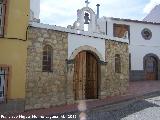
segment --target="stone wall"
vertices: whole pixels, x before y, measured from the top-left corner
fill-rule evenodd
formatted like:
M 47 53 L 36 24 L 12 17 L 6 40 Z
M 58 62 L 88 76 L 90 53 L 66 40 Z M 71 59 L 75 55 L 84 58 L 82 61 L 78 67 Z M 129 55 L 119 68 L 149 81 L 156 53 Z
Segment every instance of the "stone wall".
M 127 88 L 128 88 L 129 74 L 129 57 L 128 44 L 126 43 L 118 42 L 110 40 L 106 40 L 106 61 L 107 63 L 103 69 L 102 73 L 100 74 L 104 74 L 105 78 L 101 78 L 101 98 L 108 96 L 111 96 L 123 94 L 125 93 Z M 115 70 L 115 54 L 119 54 L 121 58 L 121 73 L 116 73 Z M 105 73 L 104 71 L 105 69 Z
M 70 59 L 66 61 L 68 57 L 68 33 L 53 30 L 49 30 L 42 28 L 29 27 L 28 36 L 28 42 L 27 65 L 27 72 L 26 89 L 26 93 L 25 110 L 29 109 L 46 108 L 53 106 L 65 104 L 69 104 L 77 102 L 74 99 L 73 83 L 74 69 L 74 58 L 81 50 L 91 51 L 96 54 L 98 53 L 95 50 L 88 46 L 84 46 L 79 48 L 72 53 L 76 53 Z M 98 63 L 99 64 L 98 81 L 98 98 L 104 98 L 104 97 L 117 95 L 125 93 L 128 86 L 129 72 L 129 59 L 128 44 L 126 43 L 118 42 L 110 40 L 106 40 L 106 56 L 106 62 L 102 59 L 101 55 L 97 55 L 100 56 Z M 52 46 L 53 50 L 53 72 L 42 72 L 43 45 L 47 45 L 45 44 Z M 115 54 L 120 54 L 121 60 L 121 73 L 115 73 Z
M 27 71 L 26 90 L 26 94 L 25 109 L 26 109 L 47 108 L 52 106 L 64 104 L 66 103 L 65 99 L 66 95 L 66 86 L 65 88 L 66 82 L 66 60 L 68 57 L 68 42 L 67 37 L 68 37 L 67 33 L 51 30 L 43 29 L 41 28 L 29 27 L 28 34 L 28 43 L 27 64 Z M 46 45 L 46 44 L 52 46 L 53 50 L 53 72 L 42 72 L 43 46 Z

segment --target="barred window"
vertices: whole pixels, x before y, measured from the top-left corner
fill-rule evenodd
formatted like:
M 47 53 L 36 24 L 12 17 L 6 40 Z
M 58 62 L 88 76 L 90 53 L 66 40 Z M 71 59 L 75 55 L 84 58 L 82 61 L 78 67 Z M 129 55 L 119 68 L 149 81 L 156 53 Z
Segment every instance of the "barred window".
M 44 45 L 43 52 L 43 64 L 42 68 L 43 72 L 52 72 L 52 66 L 53 54 L 53 50 L 51 46 L 50 45 L 46 45 L 45 47 Z
M 131 53 L 129 53 L 129 70 L 131 70 Z
M 7 101 L 6 100 L 7 90 L 7 86 L 9 75 L 9 67 L 7 66 L 0 66 L 0 103 Z
M 4 22 L 5 14 L 6 4 L 6 0 L 0 0 L 0 36 L 3 36 L 4 30 Z
M 117 73 L 121 73 L 121 59 L 119 54 L 116 54 L 115 57 L 115 72 Z

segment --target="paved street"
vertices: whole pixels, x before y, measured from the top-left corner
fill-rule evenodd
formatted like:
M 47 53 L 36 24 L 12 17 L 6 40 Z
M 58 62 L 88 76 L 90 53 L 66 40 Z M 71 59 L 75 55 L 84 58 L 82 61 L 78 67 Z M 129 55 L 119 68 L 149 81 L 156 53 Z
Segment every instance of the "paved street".
M 7 117 L 17 116 L 20 115 L 27 116 L 31 116 L 33 115 L 39 118 L 40 117 L 44 117 L 41 115 L 48 116 L 52 116 L 53 118 L 52 120 L 58 119 L 59 120 L 69 119 L 69 117 L 73 117 L 72 118 L 71 120 L 79 120 L 79 116 L 80 114 L 81 118 L 86 116 L 87 120 L 122 120 L 148 120 L 152 120 L 151 117 L 155 120 L 159 119 L 160 117 L 157 115 L 160 115 L 159 113 L 160 97 L 159 99 L 160 93 L 160 81 L 140 81 L 136 82 L 130 82 L 130 84 L 127 92 L 123 95 L 119 96 L 107 97 L 103 99 L 99 99 L 91 101 L 90 100 L 80 106 L 79 110 L 86 112 L 81 112 L 77 111 L 78 109 L 77 104 L 76 104 L 57 106 L 45 109 L 41 109 L 25 111 L 25 112 L 9 114 Z M 76 111 L 78 112 L 67 113 L 67 112 Z M 43 118 L 41 119 L 45 120 L 47 119 Z M 66 117 L 62 119 L 61 117 Z M 42 120 L 40 119 L 35 119 L 38 120 Z M 124 101 L 126 102 L 121 102 Z M 64 113 L 66 114 L 61 114 Z
M 104 106 L 99 108 L 88 110 L 82 113 L 81 112 L 77 112 L 67 113 L 58 115 L 54 115 L 51 117 L 58 117 L 58 120 L 63 120 L 65 119 L 70 120 L 86 120 L 84 119 L 82 119 L 82 117 L 85 118 L 86 115 L 86 119 L 87 120 L 159 120 L 160 118 L 160 93 L 157 93 L 148 98 L 138 98 L 133 100 L 122 102 L 117 104 Z M 53 120 L 57 118 L 52 118 L 52 120 Z M 68 117 L 72 117 L 72 119 L 71 119 Z M 81 119 L 79 117 L 80 114 L 81 118 Z M 44 119 L 42 120 L 46 120 L 48 119 Z M 39 119 L 38 119 L 36 120 L 41 120 Z

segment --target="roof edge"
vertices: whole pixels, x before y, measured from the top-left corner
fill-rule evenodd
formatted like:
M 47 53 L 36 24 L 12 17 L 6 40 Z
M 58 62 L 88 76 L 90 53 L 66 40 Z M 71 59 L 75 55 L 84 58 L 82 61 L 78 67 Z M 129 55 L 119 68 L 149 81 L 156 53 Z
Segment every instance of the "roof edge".
M 156 25 L 160 25 L 160 23 L 152 22 L 143 21 L 137 20 L 128 19 L 118 18 L 110 17 L 106 17 L 111 19 L 114 20 L 122 21 L 129 22 L 133 22 L 138 23 L 149 24 Z
M 86 36 L 91 37 L 98 38 L 106 40 L 111 40 L 119 42 L 128 43 L 129 43 L 129 40 L 127 39 L 120 38 L 114 37 L 110 37 L 106 35 L 96 33 L 92 33 L 87 31 L 83 31 L 74 29 L 71 29 L 63 27 L 52 25 L 40 23 L 33 22 L 29 22 L 29 26 L 32 27 L 41 28 L 54 30 L 68 33 L 73 34 Z

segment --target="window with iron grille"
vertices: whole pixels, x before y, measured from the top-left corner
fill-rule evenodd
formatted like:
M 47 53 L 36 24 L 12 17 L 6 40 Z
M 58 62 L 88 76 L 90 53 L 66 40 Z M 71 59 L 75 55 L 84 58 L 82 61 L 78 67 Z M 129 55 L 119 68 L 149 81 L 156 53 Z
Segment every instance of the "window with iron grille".
M 129 70 L 131 70 L 131 53 L 129 53 Z
M 3 36 L 4 32 L 4 24 L 5 12 L 6 4 L 6 0 L 0 0 L 0 36 Z
M 51 46 L 49 45 L 45 45 L 43 49 L 43 61 L 42 65 L 43 63 L 42 67 L 42 71 L 45 72 L 52 72 L 52 66 L 53 54 L 53 50 Z
M 115 72 L 117 73 L 121 73 L 121 59 L 119 54 L 116 54 L 115 57 Z
M 8 75 L 9 71 L 9 68 L 7 67 L 1 67 L 0 65 L 0 103 L 5 101 L 6 97 L 6 93 L 7 85 L 6 87 L 8 78 L 9 73 Z

